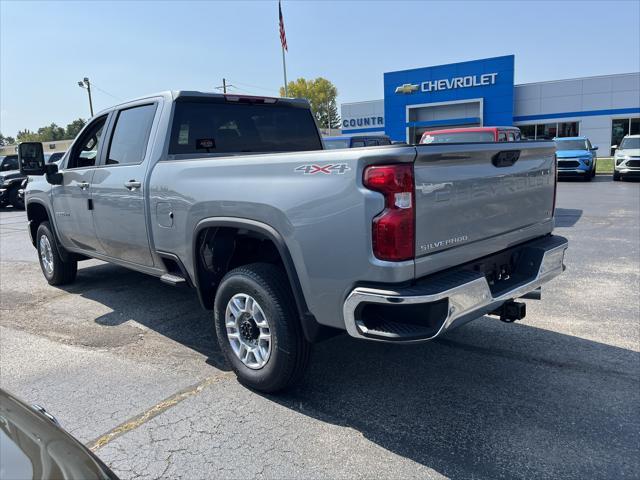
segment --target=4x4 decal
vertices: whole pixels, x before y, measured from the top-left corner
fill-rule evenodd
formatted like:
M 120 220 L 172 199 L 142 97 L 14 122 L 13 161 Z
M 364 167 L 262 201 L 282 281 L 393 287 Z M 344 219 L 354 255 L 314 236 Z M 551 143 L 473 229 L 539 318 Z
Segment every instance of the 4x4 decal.
M 293 170 L 296 172 L 300 172 L 306 175 L 311 175 L 320 173 L 329 175 L 334 174 L 343 174 L 347 171 L 351 170 L 347 163 L 341 163 L 339 164 L 327 164 L 323 165 L 309 164 L 300 165 Z

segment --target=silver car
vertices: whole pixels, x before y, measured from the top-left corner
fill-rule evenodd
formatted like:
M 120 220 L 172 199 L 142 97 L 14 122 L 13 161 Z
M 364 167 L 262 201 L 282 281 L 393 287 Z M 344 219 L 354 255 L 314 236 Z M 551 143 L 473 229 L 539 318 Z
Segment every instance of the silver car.
M 617 148 L 614 157 L 614 164 L 613 181 L 619 181 L 624 177 L 629 177 L 633 176 L 640 177 L 640 135 L 626 135 L 622 140 L 619 146 L 613 146 L 613 148 Z

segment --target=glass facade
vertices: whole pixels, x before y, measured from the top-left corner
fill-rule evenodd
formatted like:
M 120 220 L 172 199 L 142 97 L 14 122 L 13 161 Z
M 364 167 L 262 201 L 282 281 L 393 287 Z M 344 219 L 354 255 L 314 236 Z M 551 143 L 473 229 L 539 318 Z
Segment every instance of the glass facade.
M 531 140 L 536 139 L 540 140 L 545 139 L 552 139 L 556 137 L 570 137 L 579 135 L 579 122 L 560 122 L 558 123 L 532 124 L 528 125 L 517 125 L 521 130 L 523 137 Z
M 640 134 L 640 118 L 621 118 L 621 119 L 612 119 L 611 136 L 611 145 L 615 146 L 619 145 L 623 137 L 630 134 L 635 135 Z M 616 149 L 611 148 L 610 154 L 613 155 Z

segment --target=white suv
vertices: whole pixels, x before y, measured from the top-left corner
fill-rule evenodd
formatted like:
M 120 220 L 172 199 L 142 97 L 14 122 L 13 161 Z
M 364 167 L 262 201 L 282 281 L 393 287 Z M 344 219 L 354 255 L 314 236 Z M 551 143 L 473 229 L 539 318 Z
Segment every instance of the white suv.
M 626 135 L 622 140 L 619 146 L 612 146 L 617 149 L 614 156 L 614 166 L 613 181 L 619 181 L 622 177 L 633 176 L 640 176 L 640 135 Z

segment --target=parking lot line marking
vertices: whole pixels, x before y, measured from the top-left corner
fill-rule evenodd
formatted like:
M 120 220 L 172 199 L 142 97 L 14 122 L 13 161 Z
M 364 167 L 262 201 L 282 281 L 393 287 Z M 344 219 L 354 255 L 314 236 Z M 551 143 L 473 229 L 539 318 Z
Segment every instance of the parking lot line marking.
M 200 393 L 203 389 L 228 378 L 233 378 L 232 372 L 222 372 L 222 373 L 206 378 L 197 384 L 180 391 L 153 406 L 142 413 L 123 423 L 117 426 L 95 440 L 87 444 L 88 448 L 94 452 L 103 447 L 116 438 L 139 427 L 155 417 L 186 399 Z

